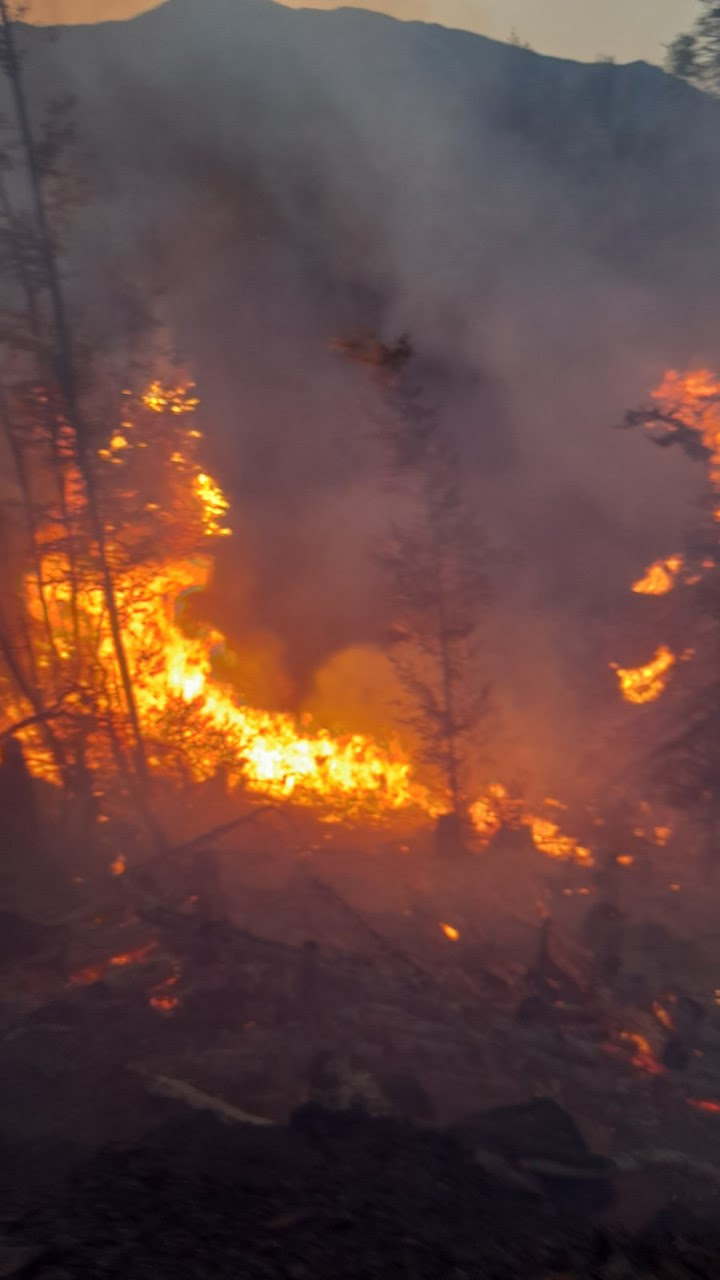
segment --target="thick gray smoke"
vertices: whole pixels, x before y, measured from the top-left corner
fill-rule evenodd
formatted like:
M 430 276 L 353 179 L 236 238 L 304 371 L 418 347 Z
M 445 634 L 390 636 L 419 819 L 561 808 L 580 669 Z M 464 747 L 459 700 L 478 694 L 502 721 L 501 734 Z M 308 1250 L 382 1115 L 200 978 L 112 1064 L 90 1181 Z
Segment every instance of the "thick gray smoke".
M 362 324 L 391 338 L 404 330 L 445 371 L 446 407 L 463 434 L 472 489 L 491 540 L 502 552 L 497 608 L 489 628 L 490 666 L 521 769 L 564 775 L 588 736 L 601 738 L 617 713 L 609 660 L 642 661 L 655 645 L 628 586 L 646 563 L 680 545 L 702 478 L 688 465 L 610 427 L 649 392 L 666 366 L 717 362 L 719 107 L 644 64 L 585 66 L 549 59 L 476 36 L 350 10 L 328 13 L 288 10 L 265 0 L 173 0 L 129 23 L 27 34 L 28 70 L 37 99 L 55 91 L 75 93 L 80 145 L 94 201 L 81 215 L 79 268 L 97 284 L 106 271 L 141 279 L 164 303 L 200 387 L 212 451 L 242 516 L 242 551 L 227 544 L 224 582 L 233 578 L 232 556 L 242 554 L 252 587 L 222 592 L 221 620 L 232 632 L 250 621 L 279 635 L 298 691 L 335 651 L 379 638 L 389 611 L 366 551 L 389 506 L 366 435 L 373 413 L 371 388 L 328 349 L 332 338 Z

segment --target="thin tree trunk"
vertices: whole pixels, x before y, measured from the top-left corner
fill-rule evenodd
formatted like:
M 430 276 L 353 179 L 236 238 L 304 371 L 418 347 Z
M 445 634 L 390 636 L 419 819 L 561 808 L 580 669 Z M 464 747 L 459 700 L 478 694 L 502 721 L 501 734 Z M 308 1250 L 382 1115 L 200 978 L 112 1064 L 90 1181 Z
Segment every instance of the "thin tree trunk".
M 444 575 L 445 559 L 439 525 L 440 516 L 433 500 L 433 495 L 431 491 L 425 496 L 436 564 L 438 595 L 438 639 L 441 671 L 442 705 L 442 731 L 445 745 L 446 773 L 453 814 L 460 815 L 460 783 L 457 750 L 458 731 L 455 710 L 455 692 L 453 674 L 451 646 L 446 608 Z
M 124 644 L 112 573 L 108 559 L 106 534 L 100 510 L 91 457 L 87 427 L 80 416 L 69 331 L 55 255 L 49 230 L 36 152 L 7 0 L 0 0 L 0 17 L 4 39 L 5 69 L 10 83 L 20 138 L 25 157 L 35 219 L 51 305 L 56 347 L 56 377 L 65 404 L 68 420 L 74 430 L 79 467 L 86 492 L 90 533 L 97 546 L 103 586 L 114 647 L 135 744 L 135 761 L 139 781 L 144 788 L 148 781 L 146 756 L 131 676 Z
M 57 486 L 61 516 L 66 532 L 71 591 L 71 614 L 76 655 L 79 655 L 81 642 L 78 603 L 78 580 L 76 547 L 67 504 L 64 480 L 64 470 L 60 447 L 57 418 L 54 413 L 48 395 L 44 407 L 47 431 L 53 454 L 53 468 Z M 43 367 L 43 377 L 49 382 L 47 365 L 47 358 L 42 355 L 44 347 L 37 292 L 22 255 L 17 248 L 17 237 L 14 232 L 15 217 L 6 186 L 0 173 L 0 209 L 10 230 L 11 255 L 16 276 L 25 300 L 31 333 L 36 341 L 37 358 Z M 56 654 L 54 638 L 50 629 L 49 638 L 51 646 Z M 36 541 L 33 546 L 34 558 L 36 553 Z M 45 612 L 45 602 L 43 597 L 43 607 Z
M 4 433 L 12 456 L 22 500 L 30 546 L 34 572 L 47 640 L 53 663 L 53 668 L 56 684 L 56 694 L 59 694 L 60 659 L 57 648 L 48 609 L 42 563 L 42 558 L 38 551 L 37 524 L 29 478 L 22 449 L 11 424 L 2 389 L 0 389 L 0 417 L 2 421 Z M 39 686 L 34 654 L 30 644 L 30 652 L 33 669 L 33 679 Z
M 443 695 L 443 725 L 446 753 L 446 769 L 453 814 L 460 814 L 460 792 L 459 769 L 457 755 L 457 726 L 455 716 L 454 684 L 452 676 L 452 661 L 443 599 L 441 590 L 439 626 L 439 638 L 441 661 L 441 675 Z
M 19 662 L 3 619 L 0 613 L 0 651 L 11 674 L 14 682 L 21 695 L 31 707 L 33 711 L 33 716 L 57 767 L 60 775 L 64 780 L 67 770 L 67 759 L 60 739 L 52 732 L 47 719 L 48 713 L 38 689 L 27 679 Z

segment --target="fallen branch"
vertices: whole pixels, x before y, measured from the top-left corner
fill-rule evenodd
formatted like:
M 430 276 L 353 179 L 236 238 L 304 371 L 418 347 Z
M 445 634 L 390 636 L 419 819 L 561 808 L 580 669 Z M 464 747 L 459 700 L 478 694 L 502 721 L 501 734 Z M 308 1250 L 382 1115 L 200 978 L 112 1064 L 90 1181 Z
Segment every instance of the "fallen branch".
M 613 1162 L 618 1172 L 625 1173 L 642 1172 L 649 1168 L 660 1167 L 677 1168 L 703 1177 L 716 1183 L 720 1183 L 720 1168 L 708 1162 L 700 1160 L 674 1149 L 650 1149 L 646 1152 L 640 1152 L 613 1158 Z
M 217 826 L 165 851 L 163 856 L 169 856 L 180 853 L 184 853 L 202 845 L 218 839 L 239 827 L 253 821 L 264 814 L 270 812 L 279 812 L 277 804 L 266 804 L 238 817 Z
M 63 694 L 53 706 L 16 722 L 0 734 L 0 743 L 4 742 L 20 731 L 33 725 L 45 723 L 62 715 L 69 714 L 63 707 L 65 700 L 78 690 L 73 686 Z
M 162 1075 L 150 1074 L 143 1068 L 132 1067 L 132 1071 L 141 1078 L 145 1086 L 150 1092 L 179 1101 L 195 1110 L 210 1112 L 226 1123 L 241 1124 L 257 1127 L 273 1127 L 276 1122 L 265 1117 L 246 1112 L 213 1095 L 208 1094 L 187 1082 Z
M 188 934 L 196 935 L 201 932 L 206 932 L 207 926 L 200 918 L 188 912 L 176 911 L 160 906 L 141 907 L 136 908 L 138 917 L 157 927 L 176 933 L 178 929 Z M 261 937 L 241 928 L 229 920 L 215 921 L 211 926 L 215 936 L 229 942 L 237 940 L 285 954 L 300 955 L 301 947 L 283 941 Z
M 169 860 L 180 854 L 184 854 L 222 837 L 238 827 L 248 824 L 268 812 L 277 812 L 277 805 L 267 804 L 199 834 L 186 841 L 174 846 L 165 846 L 152 858 L 128 869 L 122 880 L 129 886 L 137 882 L 137 877 L 147 878 L 148 874 L 159 869 Z
M 414 975 L 421 978 L 425 981 L 434 980 L 434 975 L 400 948 L 392 943 L 372 925 L 333 888 L 325 882 L 315 877 L 309 877 L 311 884 L 340 907 L 385 951 L 394 959 L 409 968 Z

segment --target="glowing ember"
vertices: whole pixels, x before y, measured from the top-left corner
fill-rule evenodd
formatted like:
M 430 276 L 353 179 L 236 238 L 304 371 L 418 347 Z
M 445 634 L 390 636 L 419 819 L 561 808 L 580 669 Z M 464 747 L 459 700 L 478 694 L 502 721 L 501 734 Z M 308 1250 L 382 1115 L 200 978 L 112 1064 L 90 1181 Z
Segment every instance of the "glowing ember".
M 669 593 L 675 586 L 678 575 L 683 567 L 683 558 L 677 554 L 664 560 L 660 560 L 649 566 L 642 578 L 634 583 L 632 589 L 634 593 L 660 596 Z
M 446 923 L 441 923 L 439 927 L 448 940 L 457 941 L 460 939 L 460 933 L 456 927 Z
M 120 853 L 113 860 L 110 865 L 110 869 L 113 876 L 120 877 L 125 874 L 127 867 L 127 861 L 124 854 Z
M 695 1110 L 708 1114 L 720 1114 L 720 1102 L 707 1099 L 701 1099 L 687 1098 L 686 1101 L 688 1106 Z
M 173 1012 L 179 1007 L 180 1001 L 178 997 L 157 995 L 150 997 L 148 1003 L 150 1007 L 159 1012 L 166 1014 Z
M 619 855 L 615 860 L 617 865 L 623 867 L 631 867 L 634 863 L 634 857 L 631 855 Z
M 664 1075 L 666 1070 L 657 1060 L 648 1039 L 640 1033 L 623 1031 L 619 1037 L 622 1042 L 632 1048 L 632 1054 L 631 1061 L 634 1066 L 650 1075 Z
M 665 1029 L 669 1031 L 674 1031 L 674 1021 L 672 1015 L 666 1006 L 658 1001 L 653 1001 L 652 1006 L 653 1012 L 656 1018 Z M 673 1003 L 672 999 L 668 996 L 668 1003 Z
M 107 971 L 107 965 L 103 964 L 93 966 L 89 966 L 71 975 L 68 981 L 70 986 L 75 987 L 80 987 L 89 986 L 101 981 Z
M 181 1003 L 180 997 L 172 994 L 172 990 L 178 983 L 180 979 L 180 973 L 176 971 L 154 987 L 148 1000 L 149 1006 L 157 1012 L 167 1015 L 175 1012 Z
M 623 698 L 630 703 L 642 704 L 654 701 L 662 694 L 667 684 L 669 673 L 677 661 L 676 657 L 668 647 L 660 646 L 651 662 L 640 668 L 630 669 L 621 668 L 616 663 L 610 664 L 615 671 Z
M 132 951 L 115 955 L 78 971 L 69 977 L 69 986 L 86 986 L 91 985 L 102 980 L 111 968 L 122 968 L 142 964 L 157 947 L 157 941 L 152 941 Z
M 125 967 L 142 963 L 157 947 L 157 941 L 151 941 L 143 946 L 129 952 L 119 954 L 111 957 L 108 963 L 110 967 Z

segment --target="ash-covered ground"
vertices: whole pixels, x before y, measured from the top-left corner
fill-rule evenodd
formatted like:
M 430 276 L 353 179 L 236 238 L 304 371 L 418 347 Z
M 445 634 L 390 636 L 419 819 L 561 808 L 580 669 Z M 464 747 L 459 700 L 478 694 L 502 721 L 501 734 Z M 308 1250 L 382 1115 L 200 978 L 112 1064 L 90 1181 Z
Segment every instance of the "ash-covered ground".
M 720 946 L 713 929 L 712 878 L 705 867 L 681 874 L 670 850 L 656 850 L 652 866 L 623 866 L 612 888 L 598 870 L 543 858 L 520 832 L 503 832 L 486 852 L 451 862 L 439 856 L 427 831 L 348 828 L 289 812 L 268 812 L 212 841 L 151 858 L 128 857 L 122 874 L 77 857 L 72 866 L 49 857 L 43 878 L 7 851 L 0 979 L 0 1138 L 4 1151 L 0 1275 L 66 1276 L 539 1276 L 716 1275 L 720 1256 L 714 1233 L 720 1177 L 720 1029 L 716 993 Z M 196 826 L 179 822 L 186 846 Z

